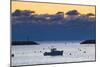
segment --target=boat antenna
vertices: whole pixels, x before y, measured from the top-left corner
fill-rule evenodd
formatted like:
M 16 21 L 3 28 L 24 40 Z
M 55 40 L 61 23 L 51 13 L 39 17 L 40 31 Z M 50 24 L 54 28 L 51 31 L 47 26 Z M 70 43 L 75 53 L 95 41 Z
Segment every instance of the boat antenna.
M 27 41 L 29 41 L 29 36 L 27 36 Z

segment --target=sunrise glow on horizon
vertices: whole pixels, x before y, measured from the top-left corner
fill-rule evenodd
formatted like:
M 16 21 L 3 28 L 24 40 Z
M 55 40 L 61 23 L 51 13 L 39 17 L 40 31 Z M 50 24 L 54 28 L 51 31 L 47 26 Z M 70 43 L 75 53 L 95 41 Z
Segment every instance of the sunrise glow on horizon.
M 90 6 L 80 5 L 76 5 L 62 4 L 57 4 L 53 3 L 55 4 L 51 3 L 47 3 L 33 2 L 22 2 L 16 1 L 12 1 L 12 6 L 11 4 L 12 10 L 13 13 L 16 9 L 23 10 L 28 10 L 35 11 L 35 13 L 40 14 L 54 14 L 58 12 L 64 12 L 65 13 L 71 10 L 76 10 L 82 14 L 92 13 L 95 14 L 95 6 Z

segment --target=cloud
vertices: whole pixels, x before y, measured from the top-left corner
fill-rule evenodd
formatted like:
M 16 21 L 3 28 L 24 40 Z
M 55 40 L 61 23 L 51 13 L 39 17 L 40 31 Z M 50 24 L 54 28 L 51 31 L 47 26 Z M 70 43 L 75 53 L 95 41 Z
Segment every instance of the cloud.
M 17 9 L 16 11 L 12 13 L 12 16 L 23 16 L 21 15 L 25 16 L 29 16 L 33 13 L 35 13 L 35 11 L 25 10 L 21 10 Z
M 58 12 L 55 14 L 64 14 L 64 12 Z
M 47 23 L 52 24 L 63 24 L 61 23 L 65 24 L 64 23 L 66 24 L 68 22 L 77 22 L 75 23 L 79 22 L 84 21 L 86 22 L 91 21 L 95 22 L 95 18 L 90 18 L 90 16 L 95 16 L 95 15 L 91 13 L 85 14 L 81 15 L 83 14 L 81 14 L 76 10 L 71 10 L 66 13 L 66 15 L 69 15 L 66 17 L 64 17 L 64 12 L 57 12 L 57 13 L 52 15 L 46 14 L 36 14 L 35 11 L 27 10 L 19 10 L 17 9 L 16 11 L 12 13 L 12 18 L 11 16 L 12 20 L 11 18 L 12 24 L 21 23 L 27 23 L 42 24 L 49 24 Z
M 92 13 L 88 13 L 87 16 L 94 16 L 96 15 Z
M 21 16 L 21 10 L 17 9 L 16 11 L 12 13 L 12 16 Z
M 80 13 L 76 10 L 71 10 L 67 12 L 66 15 L 79 15 Z

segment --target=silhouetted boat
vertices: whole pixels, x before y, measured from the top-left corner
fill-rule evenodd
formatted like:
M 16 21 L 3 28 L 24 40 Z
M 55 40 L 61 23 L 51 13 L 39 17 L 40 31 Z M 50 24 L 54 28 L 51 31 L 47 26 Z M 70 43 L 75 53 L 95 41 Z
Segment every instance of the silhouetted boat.
M 59 51 L 55 49 L 57 48 L 53 48 L 52 47 L 51 52 L 46 52 L 45 51 L 44 56 L 62 56 L 63 55 L 63 51 Z

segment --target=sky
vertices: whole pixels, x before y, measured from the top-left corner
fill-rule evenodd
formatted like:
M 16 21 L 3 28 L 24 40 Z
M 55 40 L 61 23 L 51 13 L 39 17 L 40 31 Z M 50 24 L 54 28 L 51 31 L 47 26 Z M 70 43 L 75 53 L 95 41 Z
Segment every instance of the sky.
M 77 10 L 82 14 L 92 13 L 95 14 L 95 6 L 91 6 L 81 5 L 75 5 L 69 4 L 71 5 L 67 4 L 58 4 L 50 3 L 46 3 L 32 2 L 24 2 L 12 1 L 12 7 L 11 5 L 12 9 L 12 13 L 13 12 L 17 9 L 24 10 L 31 10 L 36 12 L 34 13 L 41 14 L 54 14 L 60 11 L 60 12 L 64 12 L 65 13 L 69 11 L 70 10 Z
M 62 21 L 56 20 L 55 22 L 55 20 L 51 22 L 52 23 L 48 25 L 47 21 L 42 20 L 40 19 L 36 20 L 36 18 L 31 18 L 31 21 L 29 17 L 27 18 L 27 16 L 23 17 L 20 17 L 20 15 L 18 16 L 16 16 L 16 18 L 11 19 L 14 21 L 11 23 L 17 23 L 12 25 L 12 40 L 27 40 L 27 38 L 28 36 L 30 40 L 37 41 L 58 41 L 75 40 L 88 40 L 95 39 L 96 37 L 96 25 L 95 20 L 93 21 L 88 21 L 92 19 L 87 18 L 87 20 L 85 17 L 81 17 L 83 18 L 79 20 L 77 19 L 73 21 L 72 18 L 71 19 L 72 21 L 68 21 L 66 20 Z M 87 16 L 88 13 L 92 13 L 95 14 L 95 6 L 77 5 L 60 4 L 48 3 L 31 2 L 26 2 L 12 1 L 12 11 L 13 13 L 16 9 L 23 10 L 28 10 L 35 11 L 36 14 L 54 14 L 58 12 L 62 12 L 66 13 L 70 11 L 71 13 L 71 10 L 75 10 L 82 14 L 85 14 Z M 41 23 L 37 20 L 41 20 L 41 22 L 44 22 L 44 24 Z M 64 24 L 60 24 L 59 26 L 59 21 L 60 23 L 64 22 Z M 36 24 L 32 22 L 37 22 L 37 24 Z M 23 19 L 24 18 L 25 18 L 27 19 Z M 16 19 L 17 18 L 17 21 Z

